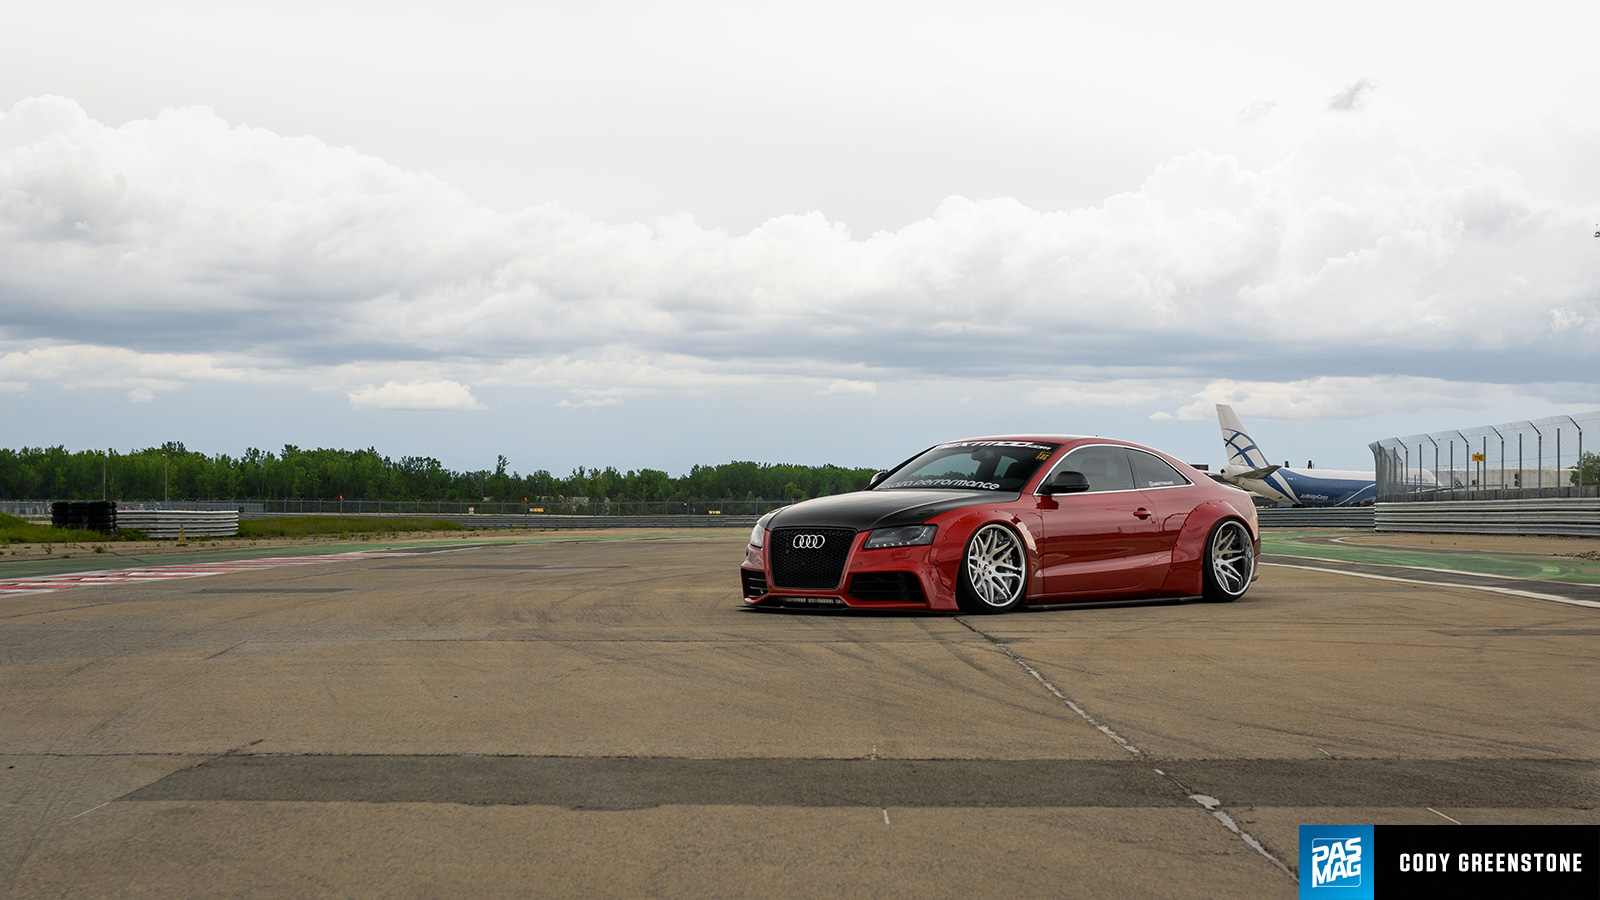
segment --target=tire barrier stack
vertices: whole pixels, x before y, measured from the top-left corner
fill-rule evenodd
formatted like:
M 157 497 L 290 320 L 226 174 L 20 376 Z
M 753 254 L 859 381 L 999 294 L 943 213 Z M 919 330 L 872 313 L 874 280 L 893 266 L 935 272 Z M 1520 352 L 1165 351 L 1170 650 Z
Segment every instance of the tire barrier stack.
M 50 504 L 52 526 L 57 527 L 96 531 L 108 534 L 115 533 L 117 526 L 117 506 L 115 501 L 103 500 L 101 501 L 56 501 Z
M 122 510 L 118 515 L 118 524 L 123 528 L 137 530 L 154 539 L 237 536 L 239 529 L 239 512 L 235 509 L 212 511 L 178 510 Z

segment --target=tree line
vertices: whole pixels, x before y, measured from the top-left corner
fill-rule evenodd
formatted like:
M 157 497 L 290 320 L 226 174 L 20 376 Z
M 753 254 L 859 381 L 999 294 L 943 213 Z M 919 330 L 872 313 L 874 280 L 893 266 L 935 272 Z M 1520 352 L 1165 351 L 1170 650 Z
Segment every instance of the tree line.
M 540 470 L 525 475 L 507 469 L 508 460 L 501 454 L 494 470 L 454 472 L 432 457 L 406 456 L 394 459 L 375 450 L 303 449 L 288 444 L 278 453 L 251 448 L 238 457 L 189 452 L 181 442 L 123 453 L 112 451 L 68 451 L 64 447 L 0 449 L 0 500 L 168 499 L 173 501 L 249 499 L 507 501 L 587 498 L 593 501 L 682 501 L 732 499 L 797 500 L 863 489 L 874 469 L 737 462 L 694 466 L 686 475 L 675 477 L 656 469 L 577 468 L 564 477 Z

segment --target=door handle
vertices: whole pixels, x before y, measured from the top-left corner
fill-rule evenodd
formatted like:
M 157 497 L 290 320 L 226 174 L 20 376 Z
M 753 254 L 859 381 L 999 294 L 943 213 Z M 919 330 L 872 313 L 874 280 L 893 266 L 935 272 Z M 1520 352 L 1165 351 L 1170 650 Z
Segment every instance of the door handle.
M 1149 519 L 1152 515 L 1146 508 L 1139 508 L 1132 513 L 1140 519 Z

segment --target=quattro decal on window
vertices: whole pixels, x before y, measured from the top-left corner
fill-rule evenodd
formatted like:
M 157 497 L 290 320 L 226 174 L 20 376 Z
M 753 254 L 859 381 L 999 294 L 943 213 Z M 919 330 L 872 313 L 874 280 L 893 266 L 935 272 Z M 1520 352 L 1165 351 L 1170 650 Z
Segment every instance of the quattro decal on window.
M 997 491 L 1002 488 L 998 483 L 956 479 L 919 479 L 897 483 L 897 487 L 917 488 L 928 487 L 953 488 L 967 488 Z

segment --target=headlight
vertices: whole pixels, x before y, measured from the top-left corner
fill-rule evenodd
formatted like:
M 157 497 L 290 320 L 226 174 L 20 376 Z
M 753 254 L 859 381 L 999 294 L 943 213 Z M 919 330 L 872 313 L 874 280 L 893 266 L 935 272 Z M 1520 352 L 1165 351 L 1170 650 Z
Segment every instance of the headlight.
M 754 527 L 749 540 L 751 546 L 759 548 L 763 546 L 764 534 L 766 529 L 767 517 L 762 517 Z
M 881 529 L 871 532 L 864 545 L 864 549 L 878 549 L 924 545 L 931 544 L 936 532 L 936 525 L 918 525 L 902 527 Z

